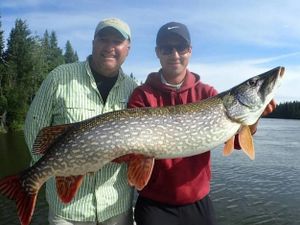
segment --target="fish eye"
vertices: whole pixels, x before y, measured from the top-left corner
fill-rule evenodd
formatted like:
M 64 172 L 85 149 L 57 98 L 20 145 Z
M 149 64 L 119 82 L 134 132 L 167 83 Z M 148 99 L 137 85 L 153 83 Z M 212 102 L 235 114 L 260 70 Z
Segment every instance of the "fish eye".
M 248 82 L 248 85 L 252 86 L 252 87 L 257 85 L 258 79 L 252 78 L 254 79 L 250 79 Z

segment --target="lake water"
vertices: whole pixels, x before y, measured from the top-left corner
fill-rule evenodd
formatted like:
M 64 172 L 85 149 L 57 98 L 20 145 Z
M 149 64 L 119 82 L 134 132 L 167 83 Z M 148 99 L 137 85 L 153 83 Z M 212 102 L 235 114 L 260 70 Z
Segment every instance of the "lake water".
M 300 225 L 300 120 L 261 119 L 258 130 L 254 137 L 256 153 L 256 158 L 253 162 L 241 151 L 235 151 L 230 157 L 222 157 L 222 145 L 212 151 L 212 184 L 211 197 L 214 203 L 215 208 L 219 225 Z M 23 137 L 21 133 L 14 134 L 0 135 L 0 178 L 6 175 L 12 174 L 24 168 L 29 164 L 30 158 L 27 152 Z M 18 225 L 19 223 L 14 203 L 0 195 L 0 225 Z M 37 204 L 31 225 L 41 225 L 46 224 L 48 210 L 48 206 L 44 199 L 44 190 L 42 190 L 38 197 Z
M 253 161 L 249 159 L 240 151 L 235 151 L 230 157 L 223 157 L 220 151 L 216 150 L 212 151 L 213 157 L 212 163 L 213 169 L 212 191 L 211 193 L 218 216 L 219 224 L 224 225 L 300 225 L 300 120 L 262 119 L 258 130 L 254 137 L 256 153 L 256 159 Z

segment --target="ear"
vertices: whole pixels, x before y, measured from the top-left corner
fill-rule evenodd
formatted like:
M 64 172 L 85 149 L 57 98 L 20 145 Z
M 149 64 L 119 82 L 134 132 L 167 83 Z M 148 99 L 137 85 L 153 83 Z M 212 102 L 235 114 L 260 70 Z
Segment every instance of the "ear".
M 130 49 L 131 45 L 131 41 L 128 39 L 126 40 L 128 49 Z
M 155 47 L 156 56 L 159 58 L 161 57 L 159 57 L 160 55 L 159 48 L 157 47 Z
M 128 41 L 127 48 L 127 54 L 126 54 L 128 57 L 129 53 L 131 47 L 131 43 L 127 40 Z
M 187 54 L 188 54 L 188 58 L 191 58 L 192 54 L 192 47 L 190 46 L 189 50 Z

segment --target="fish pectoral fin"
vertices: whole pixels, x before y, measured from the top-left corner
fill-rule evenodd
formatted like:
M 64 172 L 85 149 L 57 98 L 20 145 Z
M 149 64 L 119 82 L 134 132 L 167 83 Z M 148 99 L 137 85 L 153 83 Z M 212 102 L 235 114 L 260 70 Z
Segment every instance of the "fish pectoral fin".
M 59 197 L 63 203 L 69 203 L 73 198 L 76 194 L 78 190 L 81 185 L 83 179 L 83 175 L 78 175 L 80 176 L 59 177 L 61 176 L 56 177 L 56 184 L 57 192 Z
M 248 126 L 242 126 L 239 133 L 239 143 L 241 147 L 241 148 L 250 159 L 254 160 L 255 158 L 255 152 L 254 148 L 253 139 L 251 133 L 251 132 Z
M 112 162 L 117 163 L 122 163 L 126 162 L 128 163 L 131 159 L 135 157 L 135 154 L 128 154 L 124 155 L 120 157 L 116 158 L 113 160 L 112 161 Z
M 136 156 L 132 157 L 128 164 L 128 181 L 129 185 L 133 186 L 138 190 L 142 190 L 147 184 L 151 176 L 154 165 L 154 158 L 147 157 L 143 155 L 134 155 Z
M 43 128 L 38 134 L 33 145 L 33 147 L 32 152 L 35 154 L 44 154 L 54 141 L 60 136 L 65 133 L 68 128 L 72 125 L 70 124 L 62 124 L 64 125 L 59 125 L 48 127 Z
M 225 156 L 229 156 L 234 150 L 234 144 L 235 136 L 232 137 L 226 142 L 224 147 L 223 150 L 223 155 Z
M 138 190 L 142 190 L 147 184 L 151 176 L 154 164 L 154 158 L 147 157 L 143 155 L 139 154 L 128 154 L 117 158 L 112 161 L 112 162 L 117 163 L 124 163 L 124 162 L 128 164 L 128 173 L 127 171 L 128 181 L 129 185 L 133 186 Z

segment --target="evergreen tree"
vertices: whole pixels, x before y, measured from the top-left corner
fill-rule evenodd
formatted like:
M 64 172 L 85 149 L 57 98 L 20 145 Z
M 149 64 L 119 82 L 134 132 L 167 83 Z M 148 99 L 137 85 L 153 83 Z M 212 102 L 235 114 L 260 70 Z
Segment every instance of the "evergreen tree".
M 4 32 L 2 29 L 2 23 L 0 19 L 0 131 L 4 131 L 5 130 L 6 120 L 6 116 L 7 100 L 6 96 L 4 94 L 4 83 L 5 71 L 4 58 L 3 60 L 4 54 Z M 1 15 L 0 18 L 1 20 Z
M 296 101 L 292 101 L 294 102 L 290 102 L 280 103 L 271 114 L 270 114 L 265 117 L 274 118 L 293 119 L 300 119 L 300 102 Z
M 36 63 L 34 63 L 32 72 L 31 89 L 31 93 L 29 97 L 29 101 L 28 104 L 30 104 L 35 94 L 42 82 L 45 78 L 49 71 L 48 70 L 48 61 L 46 53 L 44 49 L 42 39 L 41 40 L 38 36 L 34 38 L 34 43 L 32 53 L 32 60 Z
M 65 63 L 64 57 L 62 53 L 62 51 L 58 46 L 58 44 L 56 34 L 53 30 L 49 36 L 49 33 L 47 29 L 44 34 L 42 40 L 41 38 L 41 43 L 43 51 L 42 53 L 47 63 L 47 71 L 48 73 L 58 66 L 64 63 Z
M 4 60 L 6 61 L 5 86 L 4 94 L 7 100 L 7 125 L 12 128 L 16 128 L 23 123 L 28 107 L 28 100 L 30 97 L 30 88 L 32 84 L 32 73 L 34 66 L 35 62 L 33 60 L 32 55 L 34 47 L 34 40 L 31 36 L 31 32 L 28 28 L 26 22 L 21 20 L 22 19 L 17 19 L 15 23 L 15 27 L 11 30 L 9 38 L 7 42 L 7 48 L 4 54 L 5 55 Z
M 130 75 L 129 75 L 131 79 L 137 83 L 138 83 L 138 79 L 132 74 L 134 73 L 130 73 Z
M 4 95 L 3 94 L 3 92 L 2 88 L 3 90 L 2 82 L 4 75 L 4 58 L 3 60 L 4 54 L 4 31 L 2 29 L 2 23 L 0 19 L 0 96 Z M 1 99 L 0 101 L 0 116 L 1 114 Z M 1 20 L 1 15 L 0 18 Z
M 76 52 L 74 52 L 74 51 L 69 40 L 66 42 L 65 51 L 64 57 L 65 63 L 70 63 L 78 61 L 78 57 Z
M 35 94 L 41 83 L 48 73 L 56 67 L 65 62 L 65 55 L 68 60 L 78 61 L 78 57 L 76 51 L 75 53 L 70 43 L 70 41 L 66 46 L 66 54 L 62 55 L 62 50 L 58 47 L 56 35 L 54 31 L 49 35 L 48 31 L 46 30 L 43 37 L 41 38 L 37 36 L 33 37 L 25 21 L 18 19 L 15 22 L 15 26 L 11 31 L 7 43 L 7 47 L 5 50 L 4 38 L 1 21 L 0 22 L 0 133 L 7 127 L 13 129 L 22 127 L 29 106 Z M 67 54 L 67 52 L 71 52 L 72 54 Z
M 62 51 L 58 46 L 56 34 L 54 31 L 52 31 L 50 36 L 49 45 L 49 61 L 48 70 L 50 71 L 57 67 L 57 66 L 65 63 L 63 53 L 62 55 Z
M 77 52 L 77 51 L 75 51 L 75 56 L 74 56 L 77 62 L 78 60 L 79 62 L 79 58 Z
M 51 64 L 50 62 L 51 58 L 50 41 L 50 37 L 47 29 L 44 33 L 43 38 L 41 40 L 42 53 L 42 57 L 43 57 L 46 63 L 46 69 L 47 67 L 46 71 L 49 72 L 52 70 L 49 68 Z
M 3 63 L 3 59 L 4 47 L 4 32 L 2 29 L 1 15 L 0 18 L 0 63 Z

